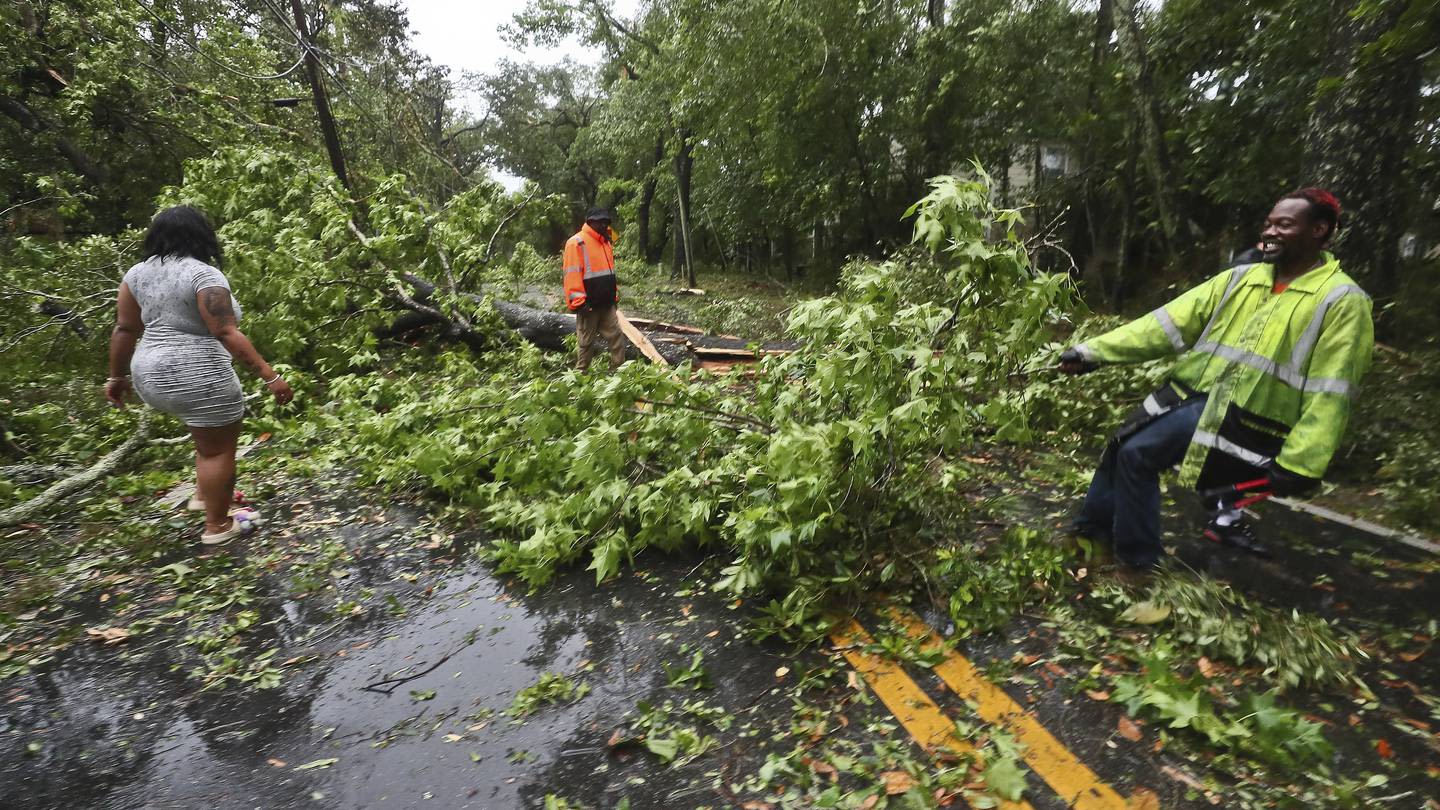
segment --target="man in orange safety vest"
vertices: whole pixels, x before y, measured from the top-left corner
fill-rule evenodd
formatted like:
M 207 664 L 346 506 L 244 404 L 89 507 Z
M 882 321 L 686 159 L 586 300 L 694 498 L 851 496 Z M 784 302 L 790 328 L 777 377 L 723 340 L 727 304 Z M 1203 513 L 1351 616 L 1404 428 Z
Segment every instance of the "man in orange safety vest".
M 591 208 L 586 216 L 586 222 L 579 232 L 567 240 L 563 253 L 564 289 L 568 309 L 576 314 L 576 331 L 578 346 L 577 368 L 582 371 L 588 368 L 594 353 L 596 336 L 603 337 L 609 348 L 611 370 L 624 363 L 626 344 L 621 331 L 617 313 L 618 287 L 615 270 L 610 213 L 603 208 Z

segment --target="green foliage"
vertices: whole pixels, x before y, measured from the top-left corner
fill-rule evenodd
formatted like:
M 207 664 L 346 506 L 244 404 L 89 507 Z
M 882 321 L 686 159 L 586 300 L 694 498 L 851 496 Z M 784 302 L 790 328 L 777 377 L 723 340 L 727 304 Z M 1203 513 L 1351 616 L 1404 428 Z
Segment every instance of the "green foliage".
M 688 663 L 683 665 L 673 665 L 662 661 L 662 667 L 666 675 L 667 685 L 673 688 L 682 687 L 699 690 L 713 688 L 713 684 L 709 673 L 704 666 L 704 655 L 702 650 L 695 649 Z M 686 647 L 682 646 L 681 653 L 685 651 Z
M 978 550 L 970 547 L 940 550 L 934 572 L 950 594 L 948 605 L 950 618 L 960 633 L 991 631 L 1003 626 L 1016 612 L 1033 603 L 1054 600 L 1066 591 L 1070 578 L 1065 569 L 1066 554 L 1041 531 L 1018 526 L 1007 529 L 997 541 Z
M 735 593 L 780 592 L 794 611 L 781 624 L 805 623 L 814 615 L 817 594 L 858 592 L 868 581 L 894 579 L 899 556 L 922 548 L 955 524 L 933 464 L 991 428 L 983 405 L 1007 370 L 1022 367 L 1047 346 L 1048 327 L 1074 305 L 1066 277 L 1035 273 L 1015 233 L 1016 214 L 993 209 L 982 182 L 942 178 L 917 210 L 924 233 L 947 232 L 938 263 L 919 260 L 850 267 L 841 295 L 804 302 L 794 309 L 788 327 L 802 348 L 790 356 L 768 359 L 746 388 L 716 385 L 704 374 L 692 380 L 652 366 L 629 364 L 613 376 L 580 375 L 526 347 L 497 360 L 497 371 L 480 371 L 469 358 L 445 358 L 440 378 L 344 376 L 332 380 L 333 423 L 355 442 L 336 451 L 358 459 L 372 480 L 393 485 L 419 484 L 481 511 L 499 538 L 490 551 L 501 570 L 539 587 L 561 566 L 586 558 L 600 582 L 645 549 L 720 543 L 733 558 L 714 587 Z M 354 454 L 358 446 L 387 448 L 385 453 Z M 1014 534 L 1011 541 L 1034 545 L 1034 537 Z
M 520 690 L 505 713 L 517 722 L 551 704 L 573 702 L 582 698 L 590 691 L 589 684 L 583 682 L 578 684 L 562 673 L 543 673 L 535 683 Z
M 1220 748 L 1242 751 L 1275 765 L 1290 768 L 1322 762 L 1332 754 L 1332 748 L 1323 736 L 1320 724 L 1307 719 L 1300 712 L 1278 705 L 1274 694 L 1246 694 L 1231 705 L 1218 703 L 1199 674 L 1184 679 L 1176 673 L 1176 649 L 1164 641 L 1157 641 L 1142 661 L 1145 670 L 1140 675 L 1122 676 L 1116 680 L 1112 700 L 1124 704 L 1131 715 L 1143 711 L 1166 723 L 1170 729 L 1188 729 Z
M 1297 611 L 1279 611 L 1240 595 L 1226 585 L 1212 579 L 1177 573 L 1161 577 L 1148 600 L 1171 609 L 1166 636 L 1200 655 L 1225 660 L 1242 667 L 1258 666 L 1262 677 L 1282 688 L 1319 684 L 1346 685 L 1354 682 L 1355 664 L 1366 654 L 1324 619 Z M 1134 597 L 1119 595 L 1122 604 Z
M 655 755 L 663 762 L 677 767 L 692 761 L 716 745 L 717 739 L 703 732 L 706 726 L 721 730 L 729 729 L 734 719 L 722 710 L 708 705 L 703 701 L 688 701 L 678 706 L 668 699 L 663 705 L 656 706 L 643 701 L 639 702 L 630 724 L 647 750 Z

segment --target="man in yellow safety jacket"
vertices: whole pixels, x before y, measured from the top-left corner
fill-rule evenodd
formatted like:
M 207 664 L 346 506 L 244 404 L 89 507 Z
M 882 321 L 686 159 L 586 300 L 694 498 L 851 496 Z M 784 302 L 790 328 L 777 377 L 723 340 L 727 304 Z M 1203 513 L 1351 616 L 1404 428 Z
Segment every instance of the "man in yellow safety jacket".
M 1309 187 L 1287 195 L 1272 208 L 1261 235 L 1261 262 L 1234 266 L 1141 318 L 1061 353 L 1060 370 L 1073 374 L 1084 373 L 1103 363 L 1129 363 L 1179 355 L 1170 379 L 1127 419 L 1105 451 L 1074 529 L 1084 537 L 1113 540 L 1116 557 L 1127 568 L 1149 570 L 1161 560 L 1159 474 L 1179 463 L 1181 484 L 1204 491 L 1264 479 L 1263 489 L 1281 496 L 1301 495 L 1318 486 L 1343 435 L 1360 380 L 1369 366 L 1374 343 L 1371 300 L 1324 249 L 1339 226 L 1340 205 L 1329 192 Z M 1203 535 L 1214 542 L 1267 556 L 1231 501 L 1211 501 L 1216 512 Z
M 576 314 L 576 331 L 578 347 L 577 369 L 587 370 L 593 356 L 596 337 L 603 337 L 608 345 L 612 371 L 624 362 L 626 346 L 619 323 L 617 310 L 618 290 L 612 241 L 611 216 L 605 209 L 593 208 L 587 213 L 585 226 L 566 242 L 563 255 L 564 289 L 568 309 Z

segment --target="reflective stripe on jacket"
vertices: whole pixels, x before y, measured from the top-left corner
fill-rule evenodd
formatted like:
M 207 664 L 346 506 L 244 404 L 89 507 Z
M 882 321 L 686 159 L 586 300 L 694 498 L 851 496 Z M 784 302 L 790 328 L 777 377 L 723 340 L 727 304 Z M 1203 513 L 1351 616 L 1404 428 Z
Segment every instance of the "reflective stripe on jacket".
M 618 296 L 612 243 L 596 231 L 587 223 L 579 232 L 566 241 L 563 257 L 564 287 L 567 307 L 572 311 L 579 309 L 588 302 L 601 309 L 613 307 Z
M 1091 362 L 1137 362 L 1179 354 L 1171 380 L 1191 393 L 1209 397 L 1180 473 L 1183 485 L 1227 483 L 1223 467 L 1264 468 L 1274 462 L 1292 472 L 1314 478 L 1322 478 L 1343 435 L 1360 380 L 1369 367 L 1374 344 L 1371 300 L 1327 252 L 1321 266 L 1295 279 L 1282 293 L 1272 292 L 1274 267 L 1266 263 L 1235 266 L 1142 317 L 1075 348 Z M 1167 411 L 1153 394 L 1143 406 L 1151 418 Z

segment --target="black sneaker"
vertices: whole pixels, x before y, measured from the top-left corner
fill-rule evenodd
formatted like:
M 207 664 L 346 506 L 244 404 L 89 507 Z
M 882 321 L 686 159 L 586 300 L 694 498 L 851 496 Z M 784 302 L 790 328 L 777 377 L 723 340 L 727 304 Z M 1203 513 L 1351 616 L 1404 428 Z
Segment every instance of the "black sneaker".
M 1207 525 L 1203 533 L 1205 538 L 1220 545 L 1236 548 L 1266 559 L 1271 559 L 1273 555 L 1256 537 L 1243 519 L 1228 526 L 1222 526 L 1213 518 Z

